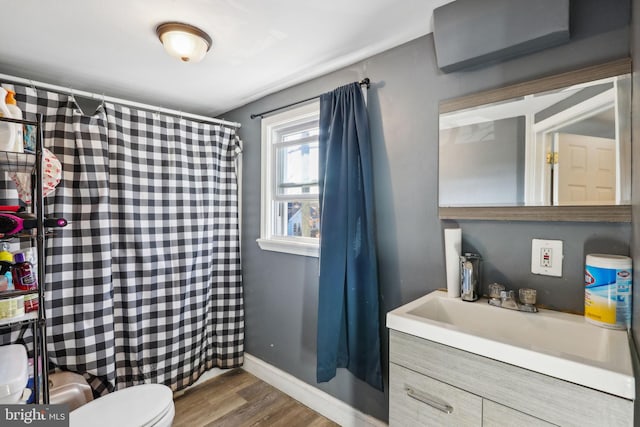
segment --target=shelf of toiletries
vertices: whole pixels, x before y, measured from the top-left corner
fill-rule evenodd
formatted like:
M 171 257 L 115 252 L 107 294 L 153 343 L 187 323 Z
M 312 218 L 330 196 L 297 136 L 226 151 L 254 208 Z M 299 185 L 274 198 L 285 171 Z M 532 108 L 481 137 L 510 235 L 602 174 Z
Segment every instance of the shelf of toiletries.
M 7 172 L 26 173 L 30 174 L 34 169 L 36 161 L 36 157 L 34 153 L 24 152 L 23 153 L 4 151 L 0 151 L 0 170 Z
M 38 142 L 40 128 L 39 123 L 34 121 L 24 120 L 22 111 L 18 106 L 15 97 L 16 93 L 12 90 L 0 87 L 0 168 L 13 172 L 22 172 L 31 173 L 35 164 L 35 156 L 28 153 L 35 153 Z
M 29 174 L 33 172 L 35 167 L 36 162 L 35 147 L 37 142 L 38 134 L 37 136 L 38 123 L 33 121 L 24 120 L 7 116 L 2 110 L 2 105 L 0 105 L 0 170 L 8 172 L 25 173 Z
M 37 233 L 35 230 L 31 230 L 27 232 L 22 232 L 14 234 L 2 235 L 4 234 L 0 233 L 0 242 L 6 242 L 11 241 L 15 239 L 21 239 L 19 240 L 26 239 L 24 240 L 32 239 L 37 237 Z M 53 231 L 46 231 L 44 235 L 47 238 L 55 236 L 57 234 Z
M 7 250 L 7 246 L 6 243 L 0 252 L 0 322 L 10 322 L 21 319 L 26 315 L 32 312 L 37 312 L 40 304 L 40 292 L 38 288 L 38 280 L 36 270 L 31 260 L 35 259 L 34 254 L 35 248 L 13 254 Z
M 18 316 L 0 319 L 0 328 L 13 327 L 34 322 L 38 320 L 38 310 L 25 313 Z
M 12 298 L 20 296 L 30 295 L 32 294 L 37 295 L 38 293 L 38 289 L 36 288 L 37 289 L 23 290 L 12 289 L 10 290 L 0 290 L 0 300 L 8 298 Z
M 23 120 L 23 115 L 16 102 L 13 92 L 0 87 L 0 172 L 6 172 L 6 180 L 11 179 L 16 185 L 19 206 L 0 206 L 0 328 L 4 329 L 33 327 L 33 359 L 47 358 L 47 340 L 46 313 L 44 309 L 44 289 L 38 286 L 38 282 L 45 283 L 45 238 L 53 228 L 66 226 L 66 220 L 47 218 L 44 213 L 44 197 L 53 192 L 60 181 L 63 167 L 53 153 L 43 147 L 42 115 L 38 114 L 36 121 Z M 34 402 L 49 404 L 49 386 L 47 364 L 33 363 Z M 8 251 L 10 241 L 14 239 L 26 239 L 31 241 L 30 256 L 21 252 L 14 254 Z M 24 242 L 20 241 L 21 249 Z

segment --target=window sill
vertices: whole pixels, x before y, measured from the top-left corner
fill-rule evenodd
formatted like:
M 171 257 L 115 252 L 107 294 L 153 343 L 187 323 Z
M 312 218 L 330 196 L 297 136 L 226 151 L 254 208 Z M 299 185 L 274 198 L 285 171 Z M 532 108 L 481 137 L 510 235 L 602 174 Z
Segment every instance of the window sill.
M 260 248 L 264 250 L 286 253 L 311 257 L 319 257 L 319 244 L 302 242 L 297 242 L 286 240 L 266 239 L 260 238 L 256 240 Z

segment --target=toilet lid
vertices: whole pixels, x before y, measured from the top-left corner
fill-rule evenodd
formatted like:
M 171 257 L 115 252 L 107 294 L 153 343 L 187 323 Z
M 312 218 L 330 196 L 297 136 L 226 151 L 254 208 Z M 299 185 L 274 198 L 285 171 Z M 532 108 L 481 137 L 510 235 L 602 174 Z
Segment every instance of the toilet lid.
M 70 426 L 116 427 L 141 427 L 153 425 L 168 412 L 170 411 L 173 405 L 173 393 L 169 387 L 158 384 L 144 384 L 122 389 L 99 398 L 80 407 L 70 413 Z

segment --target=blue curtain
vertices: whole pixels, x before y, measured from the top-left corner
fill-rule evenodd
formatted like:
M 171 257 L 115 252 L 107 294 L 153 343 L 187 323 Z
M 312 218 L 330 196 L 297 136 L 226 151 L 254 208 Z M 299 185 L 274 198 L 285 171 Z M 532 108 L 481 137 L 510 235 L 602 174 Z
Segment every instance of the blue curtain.
M 317 382 L 327 382 L 335 376 L 337 368 L 346 368 L 356 376 L 376 388 L 383 390 L 381 371 L 377 263 L 374 233 L 372 162 L 369 129 L 366 106 L 358 83 L 352 83 L 320 96 L 319 172 L 321 211 L 320 270 L 317 347 Z

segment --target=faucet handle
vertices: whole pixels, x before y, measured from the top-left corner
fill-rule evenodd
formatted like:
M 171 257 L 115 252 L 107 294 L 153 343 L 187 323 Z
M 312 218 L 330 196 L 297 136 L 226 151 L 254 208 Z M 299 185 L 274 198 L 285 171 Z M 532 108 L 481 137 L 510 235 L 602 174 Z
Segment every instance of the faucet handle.
M 501 292 L 505 290 L 505 286 L 501 284 L 497 283 L 493 283 L 488 286 L 490 299 L 491 298 L 500 299 L 501 295 Z
M 519 289 L 519 298 L 521 303 L 528 305 L 535 305 L 537 300 L 537 291 L 534 289 L 526 288 L 523 288 Z

